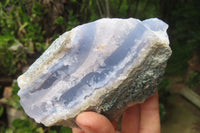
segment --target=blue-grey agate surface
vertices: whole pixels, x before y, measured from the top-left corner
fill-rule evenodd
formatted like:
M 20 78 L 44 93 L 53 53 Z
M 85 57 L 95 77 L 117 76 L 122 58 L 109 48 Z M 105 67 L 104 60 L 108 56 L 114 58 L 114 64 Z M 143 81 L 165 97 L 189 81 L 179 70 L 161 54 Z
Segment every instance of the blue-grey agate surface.
M 73 33 L 73 37 L 68 41 L 57 39 L 49 48 L 52 54 L 56 51 L 52 50 L 55 44 L 59 43 L 63 45 L 72 45 L 66 51 L 58 60 L 56 55 L 49 61 L 54 60 L 55 63 L 51 64 L 42 72 L 36 72 L 41 67 L 43 67 L 41 62 L 41 66 L 36 63 L 27 72 L 18 79 L 18 83 L 21 89 L 18 93 L 20 97 L 20 102 L 26 113 L 37 121 L 48 126 L 64 121 L 71 126 L 71 122 L 67 122 L 68 119 L 71 120 L 79 113 L 90 108 L 94 111 L 105 114 L 107 114 L 108 109 L 100 105 L 110 103 L 114 98 L 126 101 L 115 109 L 119 110 L 134 100 L 139 101 L 145 100 L 149 95 L 139 100 L 132 97 L 128 99 L 117 98 L 124 94 L 126 89 L 122 87 L 124 83 L 129 84 L 126 80 L 130 78 L 133 85 L 135 81 L 131 78 L 139 79 L 136 77 L 143 73 L 148 72 L 150 67 L 153 74 L 150 76 L 158 76 L 155 78 L 147 77 L 151 80 L 147 84 L 155 84 L 149 88 L 155 87 L 159 83 L 153 81 L 163 75 L 166 62 L 172 52 L 168 46 L 168 38 L 166 32 L 167 28 L 167 24 L 158 19 L 151 19 L 143 21 L 131 18 L 129 19 L 102 19 L 76 27 L 71 32 L 63 34 L 60 38 Z M 159 58 L 163 55 L 163 60 L 153 62 L 154 53 L 158 53 Z M 30 83 L 22 84 L 23 80 L 24 79 L 33 75 L 37 75 L 30 79 Z M 90 102 L 93 95 L 97 95 L 96 104 L 94 101 Z M 137 88 L 130 84 L 132 92 L 135 92 Z M 45 60 L 45 53 L 38 60 Z M 151 62 L 158 64 L 151 66 Z M 122 91 L 116 93 L 117 88 Z M 112 84 L 116 84 L 115 87 L 111 88 Z M 101 95 L 95 94 L 99 91 Z M 136 97 L 134 94 L 128 93 L 131 95 Z M 113 107 L 111 111 L 116 111 Z M 140 79 L 144 81 L 144 77 Z M 146 84 L 145 85 L 140 88 L 142 89 Z M 119 95 L 118 97 L 114 95 Z M 103 99 L 104 96 L 106 100 Z

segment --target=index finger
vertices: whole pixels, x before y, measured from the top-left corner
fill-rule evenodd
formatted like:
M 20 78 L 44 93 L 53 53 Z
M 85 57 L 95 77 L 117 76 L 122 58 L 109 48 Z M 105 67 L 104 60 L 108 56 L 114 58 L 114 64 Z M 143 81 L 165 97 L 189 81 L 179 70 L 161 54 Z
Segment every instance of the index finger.
M 148 99 L 142 104 L 141 105 L 141 114 L 140 129 L 140 133 L 160 133 L 160 122 L 159 107 L 158 96 L 158 92 L 155 92 L 157 93 Z

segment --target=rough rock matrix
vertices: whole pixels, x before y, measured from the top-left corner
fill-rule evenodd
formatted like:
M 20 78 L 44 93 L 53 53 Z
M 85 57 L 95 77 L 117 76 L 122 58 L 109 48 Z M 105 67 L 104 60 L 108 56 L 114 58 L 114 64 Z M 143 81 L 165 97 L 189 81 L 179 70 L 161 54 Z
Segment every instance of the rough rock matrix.
M 171 54 L 168 37 L 166 32 L 168 25 L 161 20 L 154 18 L 142 21 L 132 18 L 127 19 L 109 18 L 103 18 L 90 23 L 84 24 L 76 27 L 70 31 L 66 32 L 53 42 L 49 48 L 35 61 L 25 73 L 18 78 L 18 84 L 21 89 L 18 93 L 20 97 L 20 102 L 25 112 L 38 123 L 42 123 L 47 126 L 56 125 L 76 126 L 74 121 L 76 116 L 81 112 L 88 110 L 94 111 L 103 114 L 111 120 L 116 119 L 127 107 L 136 103 L 140 103 L 154 94 L 163 75 L 167 60 Z

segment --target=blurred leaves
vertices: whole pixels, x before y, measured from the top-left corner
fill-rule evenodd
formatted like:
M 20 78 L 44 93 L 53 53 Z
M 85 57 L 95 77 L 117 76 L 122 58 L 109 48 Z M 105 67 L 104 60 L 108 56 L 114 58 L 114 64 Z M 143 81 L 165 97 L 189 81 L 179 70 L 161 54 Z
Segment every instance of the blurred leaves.
M 56 18 L 55 23 L 59 25 L 63 25 L 64 23 L 64 18 L 62 16 L 58 16 L 60 17 Z
M 72 129 L 71 128 L 62 126 L 60 129 L 60 133 L 72 133 Z
M 13 36 L 7 35 L 2 35 L 4 36 L 0 36 L 0 67 L 1 71 L 0 72 L 2 74 L 6 74 L 11 75 L 16 73 L 18 69 L 22 68 L 21 67 L 16 65 L 19 63 L 22 64 L 26 63 L 26 56 L 25 54 L 26 50 L 21 47 L 20 46 L 21 45 L 19 41 L 15 38 Z M 19 46 L 17 49 L 14 48 L 18 46 Z
M 4 111 L 4 110 L 3 106 L 0 106 L 0 117 L 1 117 Z
M 197 87 L 200 85 L 200 73 L 195 72 L 191 72 L 189 75 L 189 82 L 188 80 L 187 84 L 190 88 Z
M 17 92 L 18 92 L 20 88 L 18 86 L 16 80 L 14 83 L 13 81 L 12 90 L 12 94 L 10 98 L 8 99 L 8 103 L 7 104 L 15 108 L 16 109 L 22 109 L 19 100 L 20 102 L 20 99 L 18 95 L 17 96 Z
M 159 104 L 160 118 L 162 123 L 165 119 L 165 117 L 167 113 L 165 106 L 167 103 L 167 102 L 166 98 L 171 95 L 170 88 L 169 90 L 170 86 L 170 82 L 168 78 L 164 78 L 161 82 L 158 87 L 159 89 Z
M 163 122 L 165 120 L 166 112 L 165 105 L 161 103 L 159 105 L 159 109 L 161 122 Z
M 23 65 L 27 64 L 27 54 L 30 53 L 44 51 L 46 48 L 44 44 L 44 39 L 42 35 L 46 32 L 42 31 L 42 27 L 37 23 L 40 22 L 41 17 L 43 12 L 40 10 L 42 9 L 39 5 L 38 1 L 33 1 L 33 4 L 31 8 L 32 9 L 32 13 L 31 17 L 24 5 L 28 4 L 27 3 L 27 0 L 21 1 L 22 2 L 17 2 L 13 0 L 2 0 L 0 4 L 0 58 L 0 73 L 2 76 L 5 75 L 14 75 L 21 70 Z M 13 46 L 17 47 L 14 45 L 19 45 L 21 46 L 13 50 Z M 37 42 L 37 46 L 36 48 L 36 44 Z
M 171 45 L 173 53 L 171 58 L 170 59 L 168 64 L 167 73 L 170 74 L 177 75 L 177 74 L 181 75 L 185 74 L 186 71 L 188 67 L 188 61 L 193 55 L 195 51 L 197 51 L 200 46 L 200 28 L 199 24 L 200 20 L 200 14 L 197 12 L 200 12 L 200 8 L 199 7 L 200 1 L 196 0 L 192 1 L 176 1 L 176 4 L 174 8 L 171 12 L 171 17 L 167 19 L 169 19 L 171 35 Z
M 16 133 L 44 133 L 44 131 L 42 127 L 38 127 L 35 125 L 37 124 L 28 119 L 16 119 L 14 120 L 12 126 L 13 124 L 13 131 Z

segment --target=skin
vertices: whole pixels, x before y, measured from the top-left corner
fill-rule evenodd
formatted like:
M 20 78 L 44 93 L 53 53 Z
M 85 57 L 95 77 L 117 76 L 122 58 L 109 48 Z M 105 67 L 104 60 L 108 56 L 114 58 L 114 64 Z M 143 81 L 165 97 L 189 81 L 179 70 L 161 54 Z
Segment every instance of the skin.
M 158 96 L 158 92 L 156 92 L 153 96 L 148 99 L 142 104 L 138 104 L 131 107 L 126 110 L 123 114 L 121 129 L 121 133 L 160 133 L 160 124 L 159 107 Z M 116 122 L 112 122 L 112 123 L 104 116 L 100 114 L 93 112 L 84 112 L 80 114 L 76 117 L 76 122 L 81 129 L 73 128 L 73 133 L 120 133 L 120 132 L 116 130 Z

